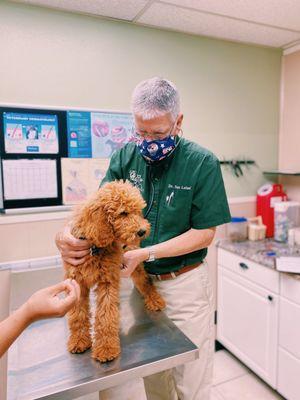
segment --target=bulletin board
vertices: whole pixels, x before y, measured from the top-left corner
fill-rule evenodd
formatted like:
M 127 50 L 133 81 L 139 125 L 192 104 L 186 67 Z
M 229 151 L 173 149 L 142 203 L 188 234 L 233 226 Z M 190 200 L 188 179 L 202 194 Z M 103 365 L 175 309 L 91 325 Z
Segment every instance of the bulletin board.
M 26 106 L 10 106 L 0 105 L 0 209 L 3 213 L 7 210 L 78 204 L 84 201 L 92 192 L 96 191 L 107 170 L 110 158 L 113 152 L 133 140 L 134 123 L 132 114 L 127 112 L 108 110 L 92 110 L 69 108 L 57 108 Z

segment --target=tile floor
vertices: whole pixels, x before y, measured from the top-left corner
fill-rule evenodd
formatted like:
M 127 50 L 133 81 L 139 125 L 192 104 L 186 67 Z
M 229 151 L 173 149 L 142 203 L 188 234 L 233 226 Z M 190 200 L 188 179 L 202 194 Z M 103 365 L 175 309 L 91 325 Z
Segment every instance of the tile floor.
M 231 354 L 225 350 L 221 350 L 215 353 L 214 369 L 213 386 L 210 400 L 285 400 L 281 396 L 261 380 Z M 77 400 L 98 400 L 98 395 L 95 393 L 93 394 L 81 397 Z
M 214 369 L 213 386 L 211 400 L 276 400 L 283 399 L 283 397 L 273 390 L 261 380 L 231 354 L 225 350 L 221 350 L 215 353 Z

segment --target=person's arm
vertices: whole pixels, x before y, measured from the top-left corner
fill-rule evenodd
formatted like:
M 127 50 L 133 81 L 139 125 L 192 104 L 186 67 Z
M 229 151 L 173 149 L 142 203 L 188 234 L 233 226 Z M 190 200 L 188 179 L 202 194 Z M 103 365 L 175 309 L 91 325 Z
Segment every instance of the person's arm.
M 216 229 L 215 226 L 207 229 L 194 229 L 192 228 L 186 232 L 178 236 L 164 242 L 151 246 L 154 251 L 156 260 L 157 259 L 169 257 L 174 257 L 187 254 L 208 247 L 211 243 L 214 237 Z M 135 250 L 131 250 L 125 253 L 123 257 L 123 268 L 120 274 L 124 277 L 129 277 L 140 262 L 146 261 L 149 257 L 149 248 L 140 248 Z
M 40 290 L 35 293 L 18 309 L 10 316 L 0 323 L 0 358 L 4 354 L 20 334 L 33 322 L 43 318 L 60 317 L 65 315 L 76 303 L 79 299 L 80 295 L 80 288 L 76 281 L 66 280 L 56 285 Z M 63 292 L 67 293 L 63 299 L 57 295 Z

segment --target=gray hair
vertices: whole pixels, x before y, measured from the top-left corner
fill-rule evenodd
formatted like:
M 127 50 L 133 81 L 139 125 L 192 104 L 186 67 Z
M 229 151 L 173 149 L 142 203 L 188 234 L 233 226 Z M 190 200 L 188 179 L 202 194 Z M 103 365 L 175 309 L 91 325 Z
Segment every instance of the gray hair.
M 165 79 L 157 77 L 153 77 L 139 83 L 133 91 L 131 104 L 133 113 L 140 116 L 145 120 L 150 119 L 169 113 L 171 114 L 173 119 L 175 120 L 180 111 L 180 100 L 178 91 L 175 85 L 171 82 Z

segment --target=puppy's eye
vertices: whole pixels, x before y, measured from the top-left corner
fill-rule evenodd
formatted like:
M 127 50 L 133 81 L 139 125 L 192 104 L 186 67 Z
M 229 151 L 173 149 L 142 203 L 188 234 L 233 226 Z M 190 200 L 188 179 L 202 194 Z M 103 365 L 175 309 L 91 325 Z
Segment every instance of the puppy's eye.
M 124 211 L 119 214 L 122 216 L 127 216 L 128 214 L 129 213 Z

